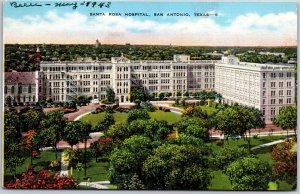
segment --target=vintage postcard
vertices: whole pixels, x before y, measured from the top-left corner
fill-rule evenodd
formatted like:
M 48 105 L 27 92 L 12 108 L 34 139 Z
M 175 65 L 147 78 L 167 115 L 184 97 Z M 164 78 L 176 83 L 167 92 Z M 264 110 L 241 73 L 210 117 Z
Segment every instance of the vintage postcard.
M 4 79 L 3 94 L 4 119 L 2 128 L 3 188 L 8 189 L 149 190 L 268 191 L 272 190 L 291 191 L 297 188 L 297 16 L 297 2 L 266 2 L 134 1 L 3 1 L 3 75 Z

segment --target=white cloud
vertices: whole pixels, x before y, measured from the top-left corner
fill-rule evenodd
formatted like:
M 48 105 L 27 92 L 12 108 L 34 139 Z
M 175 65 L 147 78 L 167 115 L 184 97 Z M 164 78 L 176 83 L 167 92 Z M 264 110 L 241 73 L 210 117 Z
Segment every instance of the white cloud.
M 4 39 L 6 43 L 44 43 L 92 43 L 97 38 L 104 43 L 112 43 L 112 44 L 129 42 L 133 44 L 164 44 L 193 45 L 208 45 L 213 46 L 217 45 L 240 46 L 258 46 L 295 45 L 297 34 L 297 16 L 295 12 L 261 15 L 254 13 L 248 13 L 237 17 L 227 26 L 222 26 L 216 23 L 213 19 L 207 18 L 200 18 L 196 20 L 189 18 L 182 18 L 174 23 L 164 23 L 150 20 L 142 21 L 138 20 L 134 17 L 125 17 L 107 16 L 91 17 L 77 12 L 67 13 L 61 16 L 51 10 L 43 17 L 36 15 L 29 15 L 16 19 L 4 17 Z

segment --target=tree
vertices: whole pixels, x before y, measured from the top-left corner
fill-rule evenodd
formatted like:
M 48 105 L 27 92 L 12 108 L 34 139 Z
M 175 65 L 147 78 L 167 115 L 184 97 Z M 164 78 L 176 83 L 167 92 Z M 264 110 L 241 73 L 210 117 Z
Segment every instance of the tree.
M 41 128 L 40 135 L 41 137 L 44 141 L 44 145 L 47 146 L 51 146 L 53 147 L 55 151 L 55 156 L 57 161 L 57 145 L 60 140 L 62 140 L 63 132 L 66 125 L 66 118 L 65 120 L 63 111 L 51 111 L 46 114 L 46 118 L 41 122 Z
M 115 102 L 115 93 L 113 89 L 111 87 L 107 86 L 106 91 L 106 97 L 108 100 L 108 102 L 113 103 Z
M 226 168 L 225 173 L 229 178 L 231 182 L 233 191 L 234 190 L 245 190 L 250 191 L 263 190 L 267 190 L 268 188 L 268 184 L 271 180 L 272 175 L 272 171 L 271 167 L 268 162 L 259 160 L 260 159 L 246 157 L 237 160 L 232 163 Z
M 237 105 L 236 106 L 232 106 L 225 109 L 217 113 L 214 119 L 215 127 L 218 130 L 222 131 L 227 138 L 227 142 L 228 140 L 228 136 L 231 135 L 238 135 L 242 136 L 247 140 L 249 149 L 251 148 L 250 139 L 251 141 L 251 135 L 250 130 L 256 128 L 263 128 L 265 124 L 264 123 L 261 118 L 261 113 L 258 109 Z M 246 135 L 248 131 L 249 135 Z
M 102 131 L 107 130 L 110 126 L 115 124 L 115 121 L 113 115 L 111 113 L 105 112 L 104 115 L 104 117 L 102 121 L 98 122 L 96 126 L 93 127 L 93 131 Z
M 25 126 L 24 127 L 26 131 L 32 129 L 39 130 L 40 123 L 43 119 L 44 117 L 44 113 L 34 109 L 32 109 L 28 110 L 26 113 L 25 112 L 22 116 L 25 122 Z
M 158 96 L 160 101 L 161 100 L 165 97 L 166 94 L 163 92 L 159 92 Z
M 215 99 L 219 100 L 218 101 L 218 103 L 222 103 L 221 102 L 223 98 L 221 94 L 220 93 L 216 93 L 215 95 Z
M 296 137 L 297 135 L 296 136 L 297 120 L 297 111 L 296 107 L 288 106 L 281 108 L 279 113 L 275 118 L 273 122 L 275 125 L 280 127 L 285 130 L 287 130 L 287 139 L 288 137 L 288 131 L 289 129 L 293 129 Z
M 5 111 L 4 114 L 4 163 L 5 167 L 11 170 L 16 176 L 16 168 L 20 165 L 25 161 L 25 154 L 21 148 L 21 141 L 22 135 L 21 137 L 20 122 L 19 115 L 14 111 Z
M 68 123 L 67 123 L 65 128 L 64 129 L 63 135 L 63 139 L 68 142 L 71 146 L 73 149 L 73 146 L 80 142 L 83 142 L 88 134 L 87 129 L 88 128 L 87 125 L 80 121 L 72 121 Z
M 176 125 L 177 128 L 179 133 L 183 133 L 189 135 L 194 136 L 203 140 L 204 141 L 208 141 L 209 139 L 209 134 L 210 122 L 207 120 L 206 120 L 199 118 L 195 118 L 183 117 Z
M 279 144 L 272 150 L 272 159 L 276 162 L 273 164 L 273 168 L 275 173 L 275 177 L 281 180 L 287 181 L 288 182 L 292 184 L 294 188 L 296 188 L 297 182 L 297 145 L 295 141 L 294 140 L 290 140 Z
M 119 189 L 123 189 L 127 187 L 124 184 L 128 183 L 135 174 L 139 177 L 141 177 L 141 170 L 143 162 L 146 160 L 151 153 L 153 146 L 151 141 L 149 138 L 141 136 L 132 136 L 124 141 L 120 147 L 121 148 L 115 148 L 111 154 L 110 158 L 109 179 L 111 183 L 117 185 Z
M 102 121 L 103 125 L 108 128 L 110 126 L 114 124 L 115 124 L 115 122 L 114 118 L 112 114 L 106 112 L 105 114 L 104 112 L 104 117 Z
M 146 95 L 143 88 L 142 87 L 138 88 L 136 87 L 132 87 L 130 90 L 130 101 L 133 102 L 141 102 L 146 100 Z
M 190 145 L 163 144 L 163 145 L 155 149 L 153 155 L 149 156 L 147 160 L 143 164 L 142 173 L 143 171 L 144 182 L 146 189 L 186 190 L 206 190 L 210 183 L 211 179 L 210 172 L 208 168 L 208 157 L 209 153 L 207 148 L 204 144 L 203 147 Z
M 188 97 L 189 95 L 188 91 L 184 91 L 183 94 L 184 97 Z
M 185 116 L 192 117 L 196 117 L 205 119 L 209 119 L 207 118 L 209 117 L 206 111 L 201 109 L 200 107 L 194 105 L 190 105 L 188 106 L 184 109 L 182 113 L 184 117 Z
M 147 111 L 148 110 L 140 109 L 131 109 L 128 113 L 127 123 L 129 123 L 133 121 L 133 120 L 142 119 L 150 119 L 150 117 Z
M 168 125 L 166 121 L 148 120 L 141 119 L 137 119 L 129 123 L 121 124 L 116 125 L 109 129 L 109 130 L 106 135 L 110 135 L 113 139 L 116 139 L 123 140 L 133 135 L 142 135 L 147 137 L 151 139 L 152 140 L 165 140 L 167 137 L 172 131 L 172 127 Z
M 38 154 L 41 141 L 38 140 L 37 134 L 35 130 L 29 130 L 27 133 L 26 137 L 23 140 L 22 146 L 25 151 L 29 152 L 30 156 L 30 164 L 32 165 L 33 158 L 35 158 Z
M 214 154 L 213 155 L 212 160 L 211 158 L 212 165 L 214 168 L 222 170 L 226 170 L 224 169 L 233 162 L 240 158 L 247 157 L 251 156 L 250 155 L 250 151 L 244 148 L 240 148 L 230 147 L 226 146 Z
M 108 155 L 112 149 L 114 144 L 113 143 L 113 139 L 111 137 L 107 136 L 101 136 L 98 141 L 92 143 L 90 147 L 93 151 L 93 153 L 96 159 L 96 163 L 98 158 L 98 157 L 102 157 Z

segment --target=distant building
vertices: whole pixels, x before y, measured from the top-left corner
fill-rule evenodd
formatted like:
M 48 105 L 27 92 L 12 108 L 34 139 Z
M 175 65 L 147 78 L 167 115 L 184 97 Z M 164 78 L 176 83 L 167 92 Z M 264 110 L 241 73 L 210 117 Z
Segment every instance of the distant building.
M 269 52 L 259 52 L 260 55 L 268 55 L 281 56 L 282 58 L 285 57 L 285 53 L 281 53 Z
M 42 59 L 42 55 L 41 55 L 39 47 L 37 47 L 36 52 L 33 54 L 32 59 L 34 63 L 35 63 L 37 68 L 38 68 L 40 63 Z
M 97 49 L 100 45 L 101 47 L 101 44 L 97 38 L 95 45 L 95 46 Z
M 279 109 L 284 106 L 295 104 L 295 84 L 294 69 L 293 65 L 284 64 L 264 64 L 241 62 L 234 56 L 231 55 L 227 57 L 222 57 L 221 61 L 215 64 L 215 91 L 222 94 L 225 103 L 232 104 L 236 103 L 257 108 L 262 111 L 263 117 L 266 123 L 270 123 L 279 112 Z
M 10 72 L 5 72 L 5 80 L 4 93 L 5 103 L 11 105 L 18 104 L 22 103 L 26 105 L 40 101 L 44 100 L 44 96 L 43 94 L 45 90 L 44 87 L 44 81 L 43 72 L 36 71 L 34 72 L 21 72 L 14 71 Z

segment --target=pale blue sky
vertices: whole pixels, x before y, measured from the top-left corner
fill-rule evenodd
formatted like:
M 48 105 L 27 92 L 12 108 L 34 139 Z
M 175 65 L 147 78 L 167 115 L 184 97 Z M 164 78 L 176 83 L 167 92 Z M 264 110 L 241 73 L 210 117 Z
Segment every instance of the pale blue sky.
M 91 23 L 92 20 L 97 20 L 102 26 L 101 20 L 106 20 L 110 18 L 89 17 L 89 12 L 116 12 L 120 13 L 137 12 L 146 12 L 150 14 L 150 17 L 130 17 L 131 22 L 154 22 L 149 28 L 127 27 L 125 31 L 117 33 L 121 36 L 126 36 L 126 33 L 143 33 L 148 36 L 152 37 L 165 31 L 150 27 L 160 25 L 168 25 L 178 23 L 187 18 L 191 25 L 196 24 L 201 25 L 205 24 L 207 18 L 193 16 L 193 12 L 215 12 L 219 14 L 218 16 L 212 16 L 208 17 L 209 21 L 208 25 L 212 24 L 212 30 L 216 29 L 221 30 L 240 22 L 243 18 L 238 18 L 245 15 L 245 19 L 250 18 L 247 14 L 252 14 L 253 17 L 246 29 L 241 28 L 241 33 L 244 29 L 265 31 L 264 33 L 281 31 L 278 25 L 275 25 L 268 15 L 273 14 L 284 22 L 286 18 L 294 17 L 297 13 L 297 4 L 285 2 L 283 3 L 270 2 L 266 3 L 251 3 L 241 2 L 237 3 L 221 2 L 140 2 L 112 2 L 109 8 L 95 8 L 80 6 L 75 10 L 69 7 L 54 8 L 52 0 L 52 6 L 35 7 L 27 8 L 14 8 L 10 6 L 10 2 L 6 2 L 4 6 L 4 22 L 8 32 L 12 36 L 11 31 L 16 30 L 17 24 L 32 26 L 34 24 L 43 26 L 42 22 L 45 23 L 51 23 L 50 27 L 56 25 L 56 21 L 51 21 L 51 17 L 49 17 L 49 13 L 55 13 L 55 17 L 64 19 L 67 14 L 77 14 L 77 16 L 85 17 L 85 23 Z M 167 13 L 171 12 L 189 13 L 192 17 L 153 17 L 153 13 Z M 295 42 L 296 36 L 289 34 L 286 43 Z M 261 20 L 266 18 L 266 22 L 270 22 L 270 25 L 258 24 L 255 20 Z M 83 32 L 79 32 L 75 27 L 73 32 L 67 31 L 77 37 Z M 21 38 L 15 37 L 16 42 L 22 42 Z M 97 29 L 102 34 L 110 32 L 108 31 L 101 31 L 101 29 Z M 33 22 L 32 18 L 39 18 L 41 22 L 34 20 Z M 97 35 L 92 34 L 90 39 L 94 39 Z M 87 28 L 95 26 L 92 24 L 87 24 Z M 176 36 L 184 37 L 177 32 Z M 44 4 L 48 2 L 42 1 L 38 3 Z M 113 33 L 115 30 L 112 25 L 111 29 Z M 282 40 L 278 45 L 285 44 Z M 16 22 L 13 27 L 9 24 Z M 127 17 L 122 16 L 123 20 Z M 273 36 L 279 36 L 277 33 Z M 12 37 L 7 39 L 11 41 Z M 79 21 L 77 25 L 81 25 Z M 62 33 L 62 28 L 59 32 Z M 153 35 L 148 34 L 153 32 Z M 238 32 L 235 32 L 235 37 Z M 282 36 L 286 35 L 283 32 Z M 106 40 L 112 40 L 110 38 Z M 204 35 L 200 33 L 199 35 Z

